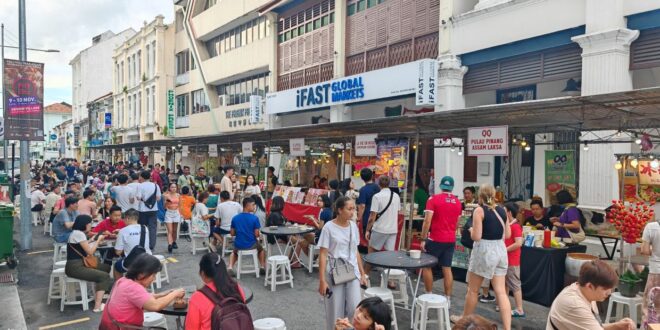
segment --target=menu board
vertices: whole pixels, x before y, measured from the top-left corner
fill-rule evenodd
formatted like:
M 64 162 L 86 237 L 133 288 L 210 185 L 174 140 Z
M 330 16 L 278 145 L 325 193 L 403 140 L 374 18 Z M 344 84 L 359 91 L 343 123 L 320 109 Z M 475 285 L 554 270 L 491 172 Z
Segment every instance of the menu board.
M 299 204 L 303 203 L 304 195 L 306 195 L 302 192 L 300 187 L 292 187 L 277 185 L 274 190 L 272 197 L 279 196 L 283 198 L 285 202 Z
M 306 195 L 304 199 L 304 203 L 305 205 L 316 206 L 319 196 L 323 195 L 327 195 L 329 194 L 329 190 L 319 189 L 309 188 Z
M 377 154 L 378 154 L 375 166 L 375 172 L 377 177 L 383 175 L 389 176 L 391 180 L 390 187 L 402 189 L 405 189 L 408 167 L 408 150 L 409 144 L 407 139 L 399 139 L 395 140 L 380 140 L 377 144 Z

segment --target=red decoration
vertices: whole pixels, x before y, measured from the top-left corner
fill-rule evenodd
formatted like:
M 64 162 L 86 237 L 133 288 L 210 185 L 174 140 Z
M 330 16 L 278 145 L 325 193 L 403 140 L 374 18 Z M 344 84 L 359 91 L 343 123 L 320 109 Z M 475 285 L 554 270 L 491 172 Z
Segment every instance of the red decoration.
M 631 244 L 636 243 L 641 237 L 643 229 L 648 222 L 655 219 L 654 210 L 644 203 L 639 201 L 635 202 L 631 202 L 626 205 L 622 200 L 613 200 L 609 213 L 607 214 L 607 218 L 610 223 L 614 224 L 615 228 L 620 232 L 624 241 Z M 650 205 L 654 206 L 656 198 L 655 197 L 651 199 Z

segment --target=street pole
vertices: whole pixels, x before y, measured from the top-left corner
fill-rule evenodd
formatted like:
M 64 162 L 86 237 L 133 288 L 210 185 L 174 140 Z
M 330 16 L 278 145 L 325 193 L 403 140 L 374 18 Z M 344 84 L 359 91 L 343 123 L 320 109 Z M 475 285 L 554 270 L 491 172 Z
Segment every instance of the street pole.
M 21 250 L 27 250 L 32 249 L 32 232 L 31 213 L 30 200 L 28 196 L 30 170 L 29 147 L 29 141 L 21 139 L 20 144 L 20 216 Z M 19 0 L 19 61 L 27 61 L 26 36 L 26 27 L 25 0 Z
M 0 56 L 0 72 L 4 73 L 4 47 L 5 49 L 4 40 L 4 24 L 0 24 L 0 41 L 1 45 Z M 8 161 L 7 156 L 8 150 L 8 141 L 4 137 L 3 133 L 3 145 L 4 167 L 5 173 L 9 173 Z M 4 88 L 4 84 L 1 80 L 0 84 L 2 84 L 3 106 L 3 113 L 5 108 L 4 101 L 5 92 Z M 3 123 L 3 130 L 4 128 L 4 121 Z M 5 116 L 3 115 L 3 121 Z

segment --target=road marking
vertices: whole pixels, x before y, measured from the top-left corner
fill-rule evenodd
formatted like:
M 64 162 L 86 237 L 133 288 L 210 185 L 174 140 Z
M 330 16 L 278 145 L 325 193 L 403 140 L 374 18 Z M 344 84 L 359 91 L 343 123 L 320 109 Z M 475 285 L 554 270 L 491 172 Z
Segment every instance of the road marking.
M 178 261 L 178 260 L 172 257 L 170 257 L 166 259 L 167 261 L 173 263 L 177 263 Z
M 44 326 L 38 328 L 39 330 L 43 330 L 56 328 L 70 325 L 89 321 L 90 320 L 89 316 L 84 318 L 78 319 L 55 324 Z
M 26 255 L 41 254 L 42 253 L 53 252 L 52 248 L 51 250 L 36 251 L 32 252 L 26 253 Z

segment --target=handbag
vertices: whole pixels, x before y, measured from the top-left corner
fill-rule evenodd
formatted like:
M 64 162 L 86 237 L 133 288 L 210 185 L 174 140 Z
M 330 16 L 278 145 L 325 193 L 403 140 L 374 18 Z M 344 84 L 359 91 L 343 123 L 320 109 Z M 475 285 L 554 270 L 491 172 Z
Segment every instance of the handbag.
M 345 260 L 341 258 L 334 258 L 334 263 L 331 269 L 331 279 L 334 286 L 338 285 L 352 281 L 356 278 L 354 267 L 350 262 Z M 352 224 L 349 224 L 349 243 L 348 248 L 349 256 L 349 260 L 351 259 L 352 245 Z
M 75 248 L 73 246 L 70 242 L 69 244 L 74 252 L 76 252 L 82 258 L 84 266 L 88 268 L 96 269 L 98 265 L 98 259 L 93 255 L 88 255 L 84 256 Z
M 579 243 L 585 240 L 586 238 L 586 234 L 582 228 L 581 226 L 578 233 L 575 233 L 570 230 L 568 229 L 565 230 L 569 233 L 569 235 L 572 242 L 573 243 Z
M 208 221 L 203 220 L 201 216 L 198 211 L 197 207 L 193 208 L 193 213 L 191 221 L 191 227 L 190 232 L 192 235 L 203 236 L 207 236 L 210 232 L 209 225 Z

